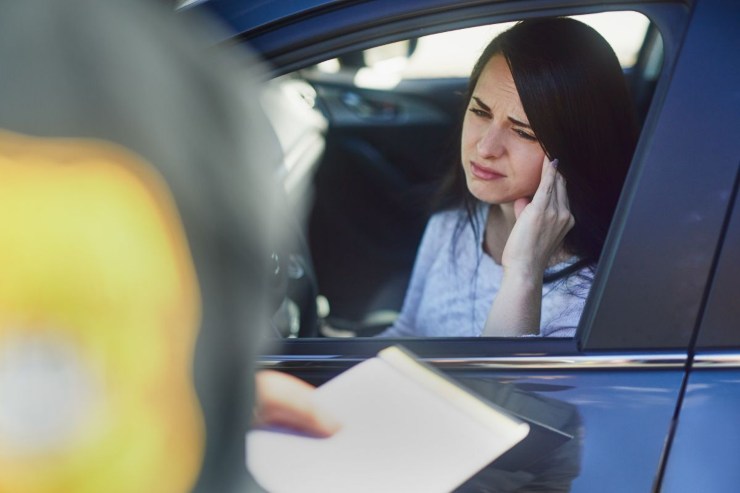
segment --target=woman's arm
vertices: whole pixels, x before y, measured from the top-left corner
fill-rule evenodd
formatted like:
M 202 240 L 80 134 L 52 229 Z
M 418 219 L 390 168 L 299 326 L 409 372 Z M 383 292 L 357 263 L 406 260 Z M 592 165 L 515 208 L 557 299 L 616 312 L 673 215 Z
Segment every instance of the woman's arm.
M 564 237 L 575 223 L 569 208 L 564 178 L 556 171 L 557 160 L 552 163 L 545 157 L 540 184 L 531 202 L 526 199 L 518 199 L 514 205 L 517 220 L 508 238 L 502 256 L 502 265 L 504 272 L 501 288 L 495 298 L 483 331 L 483 336 L 515 336 L 539 334 L 541 313 L 543 278 L 546 267 L 561 250 Z

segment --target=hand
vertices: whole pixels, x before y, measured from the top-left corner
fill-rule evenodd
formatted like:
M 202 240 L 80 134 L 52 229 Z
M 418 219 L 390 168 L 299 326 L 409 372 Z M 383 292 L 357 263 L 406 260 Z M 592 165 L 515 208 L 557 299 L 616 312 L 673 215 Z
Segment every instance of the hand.
M 545 156 L 543 163 L 541 181 L 535 195 L 531 200 L 524 198 L 516 200 L 514 204 L 516 222 L 507 240 L 502 256 L 502 264 L 507 272 L 515 272 L 528 276 L 536 275 L 541 276 L 553 257 L 561 249 L 563 240 L 575 223 L 569 207 L 565 181 L 561 174 L 556 171 L 557 159 L 551 163 Z
M 270 425 L 281 426 L 305 433 L 320 437 L 327 437 L 333 435 L 341 426 L 327 413 L 319 408 L 313 401 L 312 395 L 315 390 L 313 386 L 293 376 L 273 370 L 262 370 L 257 373 L 255 378 L 256 386 L 256 401 L 254 425 Z

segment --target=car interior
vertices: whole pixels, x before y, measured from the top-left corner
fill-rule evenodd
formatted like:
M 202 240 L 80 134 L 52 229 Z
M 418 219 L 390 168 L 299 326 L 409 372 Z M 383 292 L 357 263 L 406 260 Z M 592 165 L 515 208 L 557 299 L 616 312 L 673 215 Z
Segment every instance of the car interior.
M 285 187 L 288 219 L 294 230 L 290 245 L 275 250 L 276 304 L 273 325 L 279 337 L 339 337 L 374 336 L 392 323 L 401 309 L 421 235 L 431 213 L 436 189 L 445 170 L 456 162 L 461 118 L 468 73 L 479 51 L 462 44 L 449 46 L 452 56 L 466 51 L 472 61 L 451 75 L 445 62 L 437 60 L 433 35 L 381 45 L 377 48 L 351 51 L 333 59 L 272 79 L 264 91 L 263 104 L 286 157 L 277 175 Z M 621 41 L 628 32 L 633 39 L 624 60 L 620 57 L 640 122 L 645 119 L 661 68 L 663 49 L 660 32 L 646 17 L 634 12 L 609 12 L 587 16 L 619 53 Z M 480 40 L 485 43 L 493 37 L 490 30 L 507 26 L 482 26 L 488 29 Z M 628 23 L 620 25 L 616 16 L 627 14 Z M 421 69 L 409 70 L 419 58 Z

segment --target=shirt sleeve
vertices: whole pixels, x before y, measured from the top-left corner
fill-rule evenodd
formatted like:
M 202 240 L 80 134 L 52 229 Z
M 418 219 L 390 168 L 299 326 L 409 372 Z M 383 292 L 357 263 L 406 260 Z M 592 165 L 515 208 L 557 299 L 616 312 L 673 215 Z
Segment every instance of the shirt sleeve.
M 432 216 L 428 222 L 419 247 L 408 288 L 405 297 L 401 313 L 392 326 L 380 333 L 377 337 L 412 337 L 419 336 L 417 328 L 417 317 L 423 294 L 430 270 L 444 242 L 445 234 L 445 228 L 444 213 L 439 213 Z

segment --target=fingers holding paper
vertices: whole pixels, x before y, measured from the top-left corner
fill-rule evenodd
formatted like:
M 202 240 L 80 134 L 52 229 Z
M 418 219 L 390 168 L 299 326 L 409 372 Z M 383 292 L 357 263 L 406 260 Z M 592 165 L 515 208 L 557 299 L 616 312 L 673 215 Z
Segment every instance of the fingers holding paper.
M 280 426 L 319 437 L 327 437 L 333 435 L 340 427 L 339 423 L 327 412 L 316 405 L 312 397 L 315 387 L 295 377 L 281 372 L 270 370 L 258 371 L 255 378 L 257 402 L 254 413 L 254 426 Z

